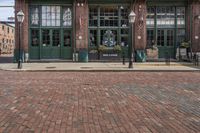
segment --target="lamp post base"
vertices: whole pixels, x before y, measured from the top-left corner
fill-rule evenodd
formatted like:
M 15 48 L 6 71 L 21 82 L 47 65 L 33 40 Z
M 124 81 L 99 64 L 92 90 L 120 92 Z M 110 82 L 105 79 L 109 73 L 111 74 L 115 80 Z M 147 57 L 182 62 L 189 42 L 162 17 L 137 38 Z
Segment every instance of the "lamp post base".
M 129 63 L 129 68 L 133 68 L 133 62 L 131 60 Z
M 22 61 L 20 59 L 18 62 L 18 69 L 22 69 Z

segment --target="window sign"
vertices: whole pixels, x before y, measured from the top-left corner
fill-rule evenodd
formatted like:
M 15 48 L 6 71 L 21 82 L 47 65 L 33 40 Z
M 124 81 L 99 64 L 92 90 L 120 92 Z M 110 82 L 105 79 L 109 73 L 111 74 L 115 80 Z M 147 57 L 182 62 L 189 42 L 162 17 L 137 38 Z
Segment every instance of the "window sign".
M 31 10 L 31 25 L 39 25 L 39 8 L 37 7 L 32 7 Z
M 63 26 L 71 26 L 72 24 L 72 12 L 70 8 L 64 8 L 63 15 Z
M 116 46 L 115 36 L 112 32 L 111 30 L 108 30 L 104 33 L 103 38 L 103 42 L 102 40 L 103 44 L 104 45 L 110 47 L 114 46 L 115 44 Z

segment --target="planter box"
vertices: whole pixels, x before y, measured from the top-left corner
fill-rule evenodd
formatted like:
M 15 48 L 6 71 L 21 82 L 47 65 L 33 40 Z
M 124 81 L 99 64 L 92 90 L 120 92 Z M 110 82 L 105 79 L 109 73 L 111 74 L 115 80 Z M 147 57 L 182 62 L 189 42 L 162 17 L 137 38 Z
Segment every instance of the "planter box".
M 88 56 L 89 60 L 98 60 L 98 53 L 89 53 Z

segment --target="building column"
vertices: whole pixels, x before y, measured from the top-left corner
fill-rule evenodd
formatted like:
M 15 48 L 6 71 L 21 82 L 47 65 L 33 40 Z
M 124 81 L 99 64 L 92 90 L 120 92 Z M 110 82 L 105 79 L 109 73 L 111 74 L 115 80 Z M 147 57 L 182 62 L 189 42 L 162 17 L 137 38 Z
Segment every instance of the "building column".
M 136 19 L 135 19 L 133 35 L 134 41 L 134 46 L 135 50 L 145 50 L 146 46 L 146 3 L 145 1 L 147 0 L 138 0 L 132 5 L 133 7 L 133 11 L 134 11 L 136 15 Z
M 28 4 L 27 0 L 15 0 L 15 58 L 16 60 L 18 56 L 19 42 L 19 24 L 17 20 L 17 13 L 21 10 L 23 11 L 25 16 L 24 21 L 22 25 L 21 38 L 21 45 L 22 53 L 28 53 L 28 35 L 29 37 L 28 30 Z
M 200 52 L 200 29 L 199 31 L 200 27 L 200 20 L 198 19 L 198 15 L 200 15 L 200 1 L 196 0 L 193 0 L 190 5 L 191 19 L 190 18 L 191 28 L 190 26 L 191 30 L 190 37 L 192 45 L 192 51 L 195 52 Z
M 87 0 L 76 0 L 74 1 L 75 11 L 75 33 L 76 31 L 75 36 L 75 42 L 76 46 L 75 47 L 76 51 L 79 51 L 81 49 L 87 49 L 88 47 L 88 5 Z

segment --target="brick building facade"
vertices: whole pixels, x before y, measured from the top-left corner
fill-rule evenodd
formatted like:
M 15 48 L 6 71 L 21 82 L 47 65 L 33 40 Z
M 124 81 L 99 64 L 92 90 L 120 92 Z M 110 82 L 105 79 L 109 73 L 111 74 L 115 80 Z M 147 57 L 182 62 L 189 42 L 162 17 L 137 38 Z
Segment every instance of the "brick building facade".
M 29 60 L 54 59 L 61 59 L 72 60 L 73 56 L 73 53 L 82 51 L 83 50 L 87 51 L 90 60 L 97 60 L 101 59 L 99 55 L 99 47 L 103 45 L 115 56 L 112 52 L 115 51 L 115 46 L 119 46 L 125 52 L 123 52 L 128 58 L 128 51 L 130 42 L 134 45 L 134 50 L 137 54 L 145 51 L 149 48 L 156 46 L 158 49 L 158 57 L 163 59 L 166 52 L 169 53 L 171 58 L 175 58 L 176 50 L 183 41 L 190 41 L 193 53 L 200 51 L 200 1 L 198 0 L 59 0 L 55 1 L 51 0 L 42 1 L 38 0 L 15 0 L 15 14 L 20 10 L 24 11 L 25 17 L 22 27 L 22 45 L 23 53 L 28 53 Z M 132 9 L 136 15 L 136 20 L 132 30 L 128 21 L 128 15 Z M 18 24 L 16 20 L 16 56 L 18 49 Z
M 0 22 L 0 54 L 13 54 L 15 41 L 14 42 L 15 34 L 15 28 L 9 24 L 5 22 Z

